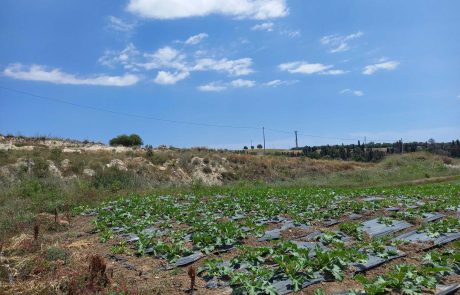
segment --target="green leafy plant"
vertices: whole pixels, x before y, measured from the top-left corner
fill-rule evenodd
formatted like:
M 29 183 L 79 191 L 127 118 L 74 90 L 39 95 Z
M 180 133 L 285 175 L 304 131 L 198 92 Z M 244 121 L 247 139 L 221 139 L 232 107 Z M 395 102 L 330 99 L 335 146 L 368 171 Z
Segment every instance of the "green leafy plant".
M 381 224 L 383 224 L 387 226 L 393 226 L 393 222 L 394 222 L 392 218 L 388 217 L 379 217 L 377 222 Z
M 436 238 L 443 234 L 455 232 L 458 232 L 460 227 L 460 220 L 457 218 L 451 217 L 447 217 L 447 218 L 434 222 L 428 223 L 421 228 L 420 231 L 426 232 L 430 237 L 435 238 Z
M 362 241 L 364 238 L 364 232 L 362 229 L 360 224 L 356 222 L 346 222 L 339 225 L 340 230 L 346 234 L 351 236 L 355 238 L 359 241 Z

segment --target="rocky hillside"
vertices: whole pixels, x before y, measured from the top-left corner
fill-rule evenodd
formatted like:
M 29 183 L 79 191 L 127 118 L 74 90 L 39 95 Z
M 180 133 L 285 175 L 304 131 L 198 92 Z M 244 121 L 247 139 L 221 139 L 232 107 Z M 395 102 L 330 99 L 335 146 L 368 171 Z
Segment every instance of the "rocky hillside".
M 194 182 L 201 182 L 207 185 L 220 185 L 227 182 L 238 180 L 261 180 L 268 181 L 292 179 L 305 176 L 312 172 L 326 172 L 359 169 L 371 165 L 367 164 L 335 161 L 325 161 L 306 159 L 242 154 L 238 152 L 223 150 L 212 150 L 204 148 L 180 149 L 162 146 L 155 148 L 148 148 L 112 147 L 100 143 L 42 138 L 12 137 L 0 137 L 0 181 L 12 183 L 25 176 L 52 177 L 64 180 L 69 180 L 83 178 L 88 179 L 111 173 L 127 174 L 152 184 L 166 183 L 179 184 L 190 184 Z

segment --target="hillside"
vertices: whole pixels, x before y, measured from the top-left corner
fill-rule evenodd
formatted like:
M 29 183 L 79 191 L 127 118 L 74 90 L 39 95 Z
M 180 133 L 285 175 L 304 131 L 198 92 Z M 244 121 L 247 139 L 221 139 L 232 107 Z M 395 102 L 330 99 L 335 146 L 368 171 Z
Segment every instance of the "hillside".
M 354 162 L 332 161 L 305 159 L 292 159 L 287 157 L 267 156 L 248 154 L 242 154 L 226 150 L 211 150 L 204 148 L 183 149 L 160 147 L 151 149 L 123 147 L 113 147 L 96 143 L 40 138 L 0 138 L 0 166 L 0 182 L 13 182 L 25 175 L 44 177 L 53 176 L 59 179 L 68 180 L 79 178 L 94 178 L 103 177 L 106 173 L 119 174 L 133 178 L 147 186 L 163 184 L 179 185 L 200 182 L 207 185 L 220 185 L 238 180 L 251 180 L 274 181 L 296 179 L 307 175 L 313 172 L 325 173 L 361 169 L 373 166 L 372 165 Z
M 376 163 L 330 160 L 315 160 L 303 157 L 290 157 L 271 154 L 246 154 L 225 150 L 212 150 L 204 148 L 180 149 L 170 147 L 146 148 L 109 147 L 103 144 L 59 139 L 10 137 L 0 139 L 0 270 L 0 280 L 7 283 L 2 291 L 23 294 L 91 294 L 99 292 L 113 294 L 183 294 L 188 291 L 189 279 L 185 268 L 170 266 L 182 256 L 191 254 L 193 249 L 202 251 L 198 260 L 192 264 L 194 269 L 205 268 L 209 273 L 214 269 L 222 271 L 213 261 L 213 256 L 228 259 L 245 259 L 261 245 L 280 252 L 283 246 L 301 256 L 307 253 L 287 242 L 319 230 L 325 233 L 340 229 L 356 236 L 355 227 L 361 222 L 382 216 L 384 221 L 403 217 L 417 225 L 425 207 L 408 215 L 387 211 L 385 206 L 400 206 L 402 195 L 407 207 L 420 199 L 430 201 L 435 196 L 437 208 L 451 220 L 457 214 L 460 167 L 460 160 L 423 152 L 389 156 Z M 206 277 L 198 276 L 196 286 L 200 294 L 231 294 L 231 288 L 208 289 Z M 350 288 L 361 287 L 347 274 L 343 284 L 332 282 L 320 287 L 333 292 L 340 291 L 343 286 Z M 153 222 L 172 235 L 145 237 L 144 226 Z M 379 250 L 384 244 L 366 239 L 355 242 L 347 251 L 357 254 L 359 248 L 372 246 Z M 363 205 L 367 195 L 386 195 L 380 203 Z M 402 244 L 398 249 L 410 254 L 418 264 L 424 257 Z M 254 224 L 252 218 L 273 218 L 274 213 L 281 222 Z M 135 236 L 124 236 L 114 232 L 122 226 L 136 232 Z M 231 248 L 229 253 L 211 252 L 222 244 L 244 248 Z M 350 223 L 344 214 L 349 214 L 352 208 L 363 215 Z M 349 258 L 335 278 L 340 278 L 356 258 Z M 275 241 L 258 241 L 264 235 L 279 234 Z M 391 272 L 391 267 L 386 265 L 376 268 L 376 272 Z M 336 254 L 345 256 L 336 240 L 333 245 Z M 301 229 L 286 221 L 291 219 L 304 224 Z M 248 277 L 244 287 L 253 288 L 255 283 Z M 302 290 L 302 294 L 312 294 L 317 286 Z M 186 232 L 192 233 L 192 240 L 181 239 Z M 328 225 L 334 216 L 340 224 Z M 405 258 L 394 258 L 395 263 L 403 263 Z M 451 244 L 442 248 L 448 255 Z M 312 259 L 319 270 L 321 261 Z M 241 284 L 231 282 L 233 288 L 240 288 Z M 135 291 L 128 287 L 133 284 L 137 286 Z M 456 282 L 450 278 L 443 283 Z M 299 245 L 317 242 L 313 240 Z M 150 250 L 157 254 L 151 257 Z M 277 272 L 284 273 L 278 266 Z

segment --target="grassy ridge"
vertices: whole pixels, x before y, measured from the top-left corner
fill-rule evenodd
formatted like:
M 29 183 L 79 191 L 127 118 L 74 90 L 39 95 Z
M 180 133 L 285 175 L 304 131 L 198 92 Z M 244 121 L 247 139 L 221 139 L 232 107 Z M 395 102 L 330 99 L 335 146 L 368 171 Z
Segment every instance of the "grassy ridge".
M 43 212 L 64 211 L 76 206 L 85 205 L 96 205 L 103 201 L 112 199 L 131 194 L 144 194 L 148 193 L 163 194 L 178 194 L 192 192 L 197 195 L 204 194 L 230 193 L 235 189 L 245 188 L 249 191 L 270 189 L 283 191 L 301 189 L 331 188 L 351 193 L 348 188 L 369 188 L 360 190 L 353 190 L 353 192 L 365 193 L 376 189 L 380 192 L 396 189 L 404 189 L 407 193 L 414 187 L 411 182 L 438 182 L 448 180 L 450 184 L 420 186 L 424 189 L 435 188 L 435 192 L 444 187 L 449 188 L 451 184 L 457 187 L 459 183 L 460 169 L 454 167 L 459 165 L 456 161 L 425 153 L 415 153 L 411 154 L 392 156 L 377 164 L 364 166 L 349 170 L 337 169 L 337 171 L 316 166 L 307 173 L 303 177 L 291 180 L 285 177 L 257 180 L 253 177 L 240 177 L 244 180 L 233 181 L 219 187 L 206 187 L 200 181 L 187 185 L 179 185 L 168 182 L 151 181 L 132 171 L 120 171 L 116 169 L 103 169 L 94 177 L 80 177 L 68 179 L 57 178 L 40 172 L 20 175 L 18 180 L 2 184 L 0 191 L 0 237 L 5 236 L 24 227 L 30 227 L 34 220 L 35 214 Z M 256 167 L 265 163 L 266 166 L 275 165 L 272 157 L 258 157 L 252 165 Z M 298 158 L 298 166 L 310 164 Z M 330 165 L 337 165 L 334 160 Z M 346 162 L 340 165 L 351 165 Z M 256 169 L 253 173 L 258 173 Z

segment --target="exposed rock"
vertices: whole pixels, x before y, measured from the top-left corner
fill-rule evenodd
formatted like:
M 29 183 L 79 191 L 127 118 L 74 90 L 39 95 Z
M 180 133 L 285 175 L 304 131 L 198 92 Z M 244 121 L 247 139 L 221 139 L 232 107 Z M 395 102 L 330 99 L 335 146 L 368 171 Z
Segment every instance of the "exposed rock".
M 211 163 L 205 163 L 204 159 L 199 157 L 193 157 L 190 162 L 194 164 L 194 169 L 192 173 L 193 178 L 201 181 L 207 185 L 222 185 L 223 181 L 222 173 L 226 172 L 227 170 L 219 164 L 211 165 Z
M 61 161 L 61 168 L 65 170 L 69 169 L 70 165 L 70 161 L 69 159 L 65 159 Z
M 109 168 L 114 167 L 121 171 L 126 171 L 128 170 L 125 164 L 122 160 L 118 159 L 112 159 L 110 163 L 105 166 Z
M 146 159 L 142 157 L 136 157 L 129 160 L 129 165 L 132 165 L 139 168 L 139 167 L 143 166 L 147 166 L 154 167 L 155 165 L 151 163 L 151 162 Z
M 87 176 L 92 177 L 96 175 L 96 172 L 92 169 L 86 168 L 83 170 L 83 174 Z
M 20 170 L 24 170 L 28 172 L 30 172 L 30 171 L 34 165 L 34 163 L 32 160 L 28 159 L 18 158 L 15 164 L 12 165 L 12 167 L 18 171 Z
M 48 171 L 54 176 L 62 178 L 62 174 L 61 172 L 56 166 L 53 161 L 49 160 L 47 160 L 48 164 Z
M 180 168 L 176 168 L 171 171 L 171 180 L 180 182 L 188 184 L 192 182 L 192 178 L 185 172 Z
M 81 150 L 80 149 L 70 148 L 65 148 L 61 151 L 64 153 L 81 153 Z

